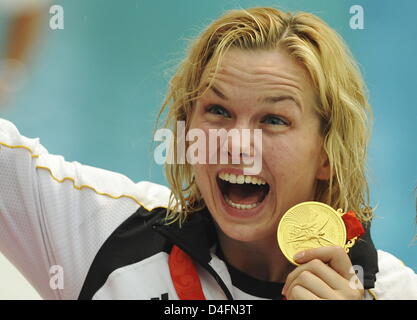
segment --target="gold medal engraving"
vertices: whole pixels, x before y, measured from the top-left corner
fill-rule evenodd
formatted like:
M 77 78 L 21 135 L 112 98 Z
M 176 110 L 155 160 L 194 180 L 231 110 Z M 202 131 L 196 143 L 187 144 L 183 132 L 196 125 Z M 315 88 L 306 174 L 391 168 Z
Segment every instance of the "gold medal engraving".
M 324 203 L 311 201 L 301 203 L 289 209 L 282 217 L 278 227 L 277 233 L 278 245 L 285 256 L 292 264 L 299 265 L 293 260 L 293 256 L 297 253 L 304 250 L 326 246 L 338 246 L 345 247 L 346 241 L 346 228 L 341 216 L 342 214 Z

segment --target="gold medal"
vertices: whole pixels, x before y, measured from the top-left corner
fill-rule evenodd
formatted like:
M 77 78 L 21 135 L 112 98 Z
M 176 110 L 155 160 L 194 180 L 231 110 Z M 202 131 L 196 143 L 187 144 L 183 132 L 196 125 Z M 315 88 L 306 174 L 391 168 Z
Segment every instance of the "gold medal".
M 278 245 L 285 256 L 291 263 L 298 266 L 292 257 L 297 253 L 309 249 L 327 246 L 339 246 L 344 247 L 347 252 L 354 243 L 354 239 L 346 244 L 347 239 L 346 232 L 346 228 L 342 217 L 343 213 L 341 209 L 336 211 L 331 207 L 323 203 L 311 201 L 298 204 L 289 209 L 282 217 L 278 227 L 277 234 Z

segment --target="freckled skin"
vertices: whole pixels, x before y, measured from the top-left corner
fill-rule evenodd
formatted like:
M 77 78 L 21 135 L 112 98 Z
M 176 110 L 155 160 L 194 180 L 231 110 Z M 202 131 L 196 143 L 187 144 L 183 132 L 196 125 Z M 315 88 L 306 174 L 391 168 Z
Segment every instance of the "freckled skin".
M 214 86 L 226 96 L 227 100 L 220 98 L 213 90 L 209 90 L 197 102 L 191 118 L 190 128 L 200 128 L 208 134 L 208 130 L 223 128 L 228 129 L 237 128 L 262 129 L 262 170 L 259 175 L 266 180 L 270 187 L 266 205 L 260 214 L 246 219 L 237 218 L 229 215 L 224 211 L 217 191 L 216 172 L 221 168 L 235 167 L 243 169 L 242 165 L 223 164 L 207 165 L 193 165 L 196 181 L 207 205 L 219 229 L 219 239 L 225 255 L 244 271 L 251 273 L 251 266 L 254 254 L 260 263 L 270 264 L 267 274 L 278 268 L 277 261 L 285 262 L 276 242 L 276 232 L 279 221 L 283 213 L 295 204 L 313 199 L 317 179 L 328 179 L 329 173 L 327 157 L 323 149 L 323 140 L 319 132 L 319 117 L 314 111 L 315 95 L 307 71 L 285 52 L 279 49 L 266 51 L 244 51 L 232 48 L 224 57 L 221 68 L 214 81 Z M 227 116 L 209 113 L 205 109 L 208 105 L 218 104 L 226 110 Z M 273 103 L 269 103 L 262 101 L 265 96 L 291 96 L 293 100 L 288 99 Z M 265 116 L 272 114 L 285 120 L 285 124 L 265 123 Z M 212 76 L 212 69 L 209 65 L 204 73 L 202 81 L 208 82 Z M 264 277 L 271 278 L 270 274 Z

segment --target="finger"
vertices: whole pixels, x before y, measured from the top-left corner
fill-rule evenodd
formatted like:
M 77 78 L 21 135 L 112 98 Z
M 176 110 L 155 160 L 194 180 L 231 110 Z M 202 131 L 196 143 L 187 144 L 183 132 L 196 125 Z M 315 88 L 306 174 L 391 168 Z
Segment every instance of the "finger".
M 290 294 L 286 298 L 289 300 L 319 300 L 321 299 L 307 289 L 301 286 L 302 285 L 298 285 L 293 287 Z
M 349 280 L 351 277 L 351 271 L 352 265 L 350 259 L 345 251 L 342 247 L 336 246 L 328 247 L 321 247 L 307 250 L 299 253 L 294 256 L 294 260 L 299 264 L 303 264 L 315 259 L 318 259 L 327 264 L 344 278 Z
M 290 296 L 293 289 L 298 286 L 301 286 L 309 291 L 316 296 L 322 299 L 330 299 L 334 298 L 335 294 L 335 290 L 334 290 L 326 283 L 321 279 L 314 274 L 308 271 L 304 271 L 299 274 L 295 280 L 289 285 L 288 290 L 285 291 L 284 296 Z
M 308 262 L 298 267 L 287 276 L 286 282 L 283 288 L 283 293 L 287 290 L 291 284 L 301 273 L 306 272 L 310 272 L 315 275 L 319 278 L 323 280 L 329 287 L 335 290 L 341 289 L 343 285 L 343 281 L 347 281 L 343 277 L 334 270 L 324 263 L 317 259 Z

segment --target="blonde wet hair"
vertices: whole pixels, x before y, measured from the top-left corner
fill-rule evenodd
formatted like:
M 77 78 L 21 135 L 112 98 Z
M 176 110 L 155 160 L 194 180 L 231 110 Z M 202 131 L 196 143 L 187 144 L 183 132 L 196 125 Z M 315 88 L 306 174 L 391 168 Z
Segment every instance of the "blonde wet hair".
M 371 109 L 367 99 L 367 92 L 360 71 L 349 50 L 340 36 L 323 21 L 315 15 L 303 12 L 295 13 L 286 13 L 274 8 L 262 7 L 230 11 L 209 25 L 190 45 L 187 55 L 170 81 L 168 91 L 158 116 L 166 113 L 165 127 L 177 132 L 177 121 L 186 121 L 186 131 L 195 101 L 209 88 L 215 77 L 214 76 L 206 89 L 201 80 L 204 71 L 208 64 L 216 66 L 215 74 L 226 51 L 230 48 L 236 48 L 244 50 L 263 50 L 282 49 L 304 66 L 308 72 L 316 92 L 317 101 L 316 110 L 321 120 L 321 132 L 324 138 L 324 148 L 327 153 L 332 174 L 328 181 L 319 180 L 317 184 L 315 200 L 323 202 L 336 209 L 353 210 L 364 223 L 372 218 L 368 185 L 365 172 L 366 156 L 371 124 Z M 172 190 L 168 219 L 183 222 L 189 214 L 204 208 L 205 204 L 195 182 L 191 164 L 165 164 L 165 174 Z M 178 143 L 176 135 L 173 142 L 173 149 L 175 157 Z

